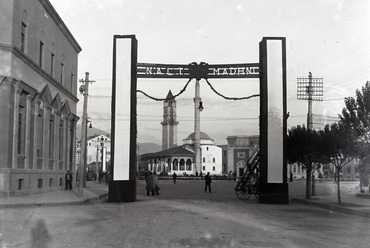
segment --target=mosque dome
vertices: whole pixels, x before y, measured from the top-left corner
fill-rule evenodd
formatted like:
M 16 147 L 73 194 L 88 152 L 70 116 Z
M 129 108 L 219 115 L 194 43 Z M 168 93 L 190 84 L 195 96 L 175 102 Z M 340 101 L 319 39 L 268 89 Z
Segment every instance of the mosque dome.
M 214 140 L 209 137 L 206 133 L 202 132 L 200 132 L 200 143 L 203 144 L 214 144 Z M 195 136 L 195 132 L 193 132 L 185 139 L 183 141 L 184 144 L 194 144 Z

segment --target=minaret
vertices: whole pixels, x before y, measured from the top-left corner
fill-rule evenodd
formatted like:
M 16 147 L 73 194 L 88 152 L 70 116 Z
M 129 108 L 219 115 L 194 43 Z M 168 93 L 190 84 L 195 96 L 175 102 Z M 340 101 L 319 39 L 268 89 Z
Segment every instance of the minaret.
M 176 120 L 177 116 L 176 111 L 176 101 L 172 94 L 171 90 L 170 90 L 164 102 L 163 113 L 163 121 L 161 122 L 162 126 L 162 150 L 164 150 L 178 146 L 177 145 L 177 126 L 179 122 Z

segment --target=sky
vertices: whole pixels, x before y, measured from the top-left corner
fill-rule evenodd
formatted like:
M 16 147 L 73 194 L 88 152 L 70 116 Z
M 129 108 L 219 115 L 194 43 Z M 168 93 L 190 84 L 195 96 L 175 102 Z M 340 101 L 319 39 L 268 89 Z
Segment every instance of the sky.
M 314 128 L 334 120 L 343 109 L 345 97 L 354 97 L 356 89 L 361 89 L 370 78 L 370 0 L 309 0 L 253 0 L 89 0 L 49 0 L 82 48 L 79 55 L 78 70 L 79 79 L 85 79 L 85 72 L 90 72 L 90 80 L 96 80 L 90 86 L 88 102 L 88 115 L 94 127 L 110 132 L 113 43 L 113 35 L 135 35 L 138 41 L 138 63 L 184 64 L 204 62 L 214 64 L 259 63 L 259 42 L 265 37 L 285 37 L 287 49 L 287 110 L 290 114 L 288 121 L 288 128 L 307 124 L 308 101 L 297 99 L 297 77 L 307 77 L 310 71 L 314 77 L 323 78 L 324 88 L 323 101 L 313 101 Z M 200 93 L 204 108 L 201 114 L 201 131 L 206 133 L 219 145 L 227 144 L 226 137 L 237 135 L 258 135 L 259 96 L 246 100 L 226 100 L 213 92 L 204 80 L 200 80 Z M 137 96 L 138 130 L 138 143 L 153 142 L 161 145 L 163 109 L 163 102 L 151 100 L 139 92 Z M 193 80 L 184 93 L 177 97 L 177 118 L 179 122 L 177 135 L 178 145 L 194 130 L 194 109 L 195 81 Z M 259 79 L 209 79 L 212 85 L 222 96 L 239 98 L 259 94 Z M 165 98 L 170 89 L 174 95 L 182 90 L 188 79 L 138 79 L 137 89 L 157 98 Z M 83 97 L 79 94 L 78 115 L 82 116 Z

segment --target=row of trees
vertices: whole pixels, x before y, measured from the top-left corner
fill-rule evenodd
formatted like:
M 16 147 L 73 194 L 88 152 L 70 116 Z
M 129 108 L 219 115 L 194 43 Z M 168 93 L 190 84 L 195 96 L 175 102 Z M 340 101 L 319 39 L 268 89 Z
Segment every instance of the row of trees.
M 307 129 L 304 125 L 291 128 L 288 132 L 287 145 L 287 157 L 288 163 L 299 163 L 306 171 L 306 198 L 309 199 L 311 194 L 311 173 L 318 169 L 324 164 L 332 164 L 336 170 L 338 182 L 338 203 L 341 204 L 340 187 L 340 180 L 339 173 L 344 166 L 356 158 L 360 161 L 359 167 L 360 177 L 360 186 L 368 186 L 369 182 L 370 168 L 370 156 L 369 152 L 370 144 L 370 82 L 368 82 L 360 90 L 356 90 L 356 96 L 345 98 L 345 106 L 339 116 L 340 120 L 336 123 L 327 126 L 322 130 Z

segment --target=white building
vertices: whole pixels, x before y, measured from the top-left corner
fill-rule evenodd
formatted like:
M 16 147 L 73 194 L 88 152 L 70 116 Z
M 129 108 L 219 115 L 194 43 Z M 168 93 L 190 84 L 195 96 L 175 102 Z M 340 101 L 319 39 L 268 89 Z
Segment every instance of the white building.
M 206 133 L 202 132 L 200 132 L 200 136 L 201 158 L 201 163 L 202 173 L 205 173 L 210 172 L 210 174 L 215 175 L 221 175 L 222 173 L 222 148 L 216 146 L 214 140 L 209 137 Z M 195 135 L 194 131 L 193 133 L 189 135 L 186 139 L 183 140 L 184 145 L 190 145 L 194 146 Z
M 95 135 L 87 138 L 87 158 L 86 162 L 88 166 L 89 165 L 95 162 L 99 166 L 98 171 L 100 170 L 104 171 L 107 170 L 107 162 L 110 161 L 111 149 L 111 140 L 108 136 L 104 135 Z

